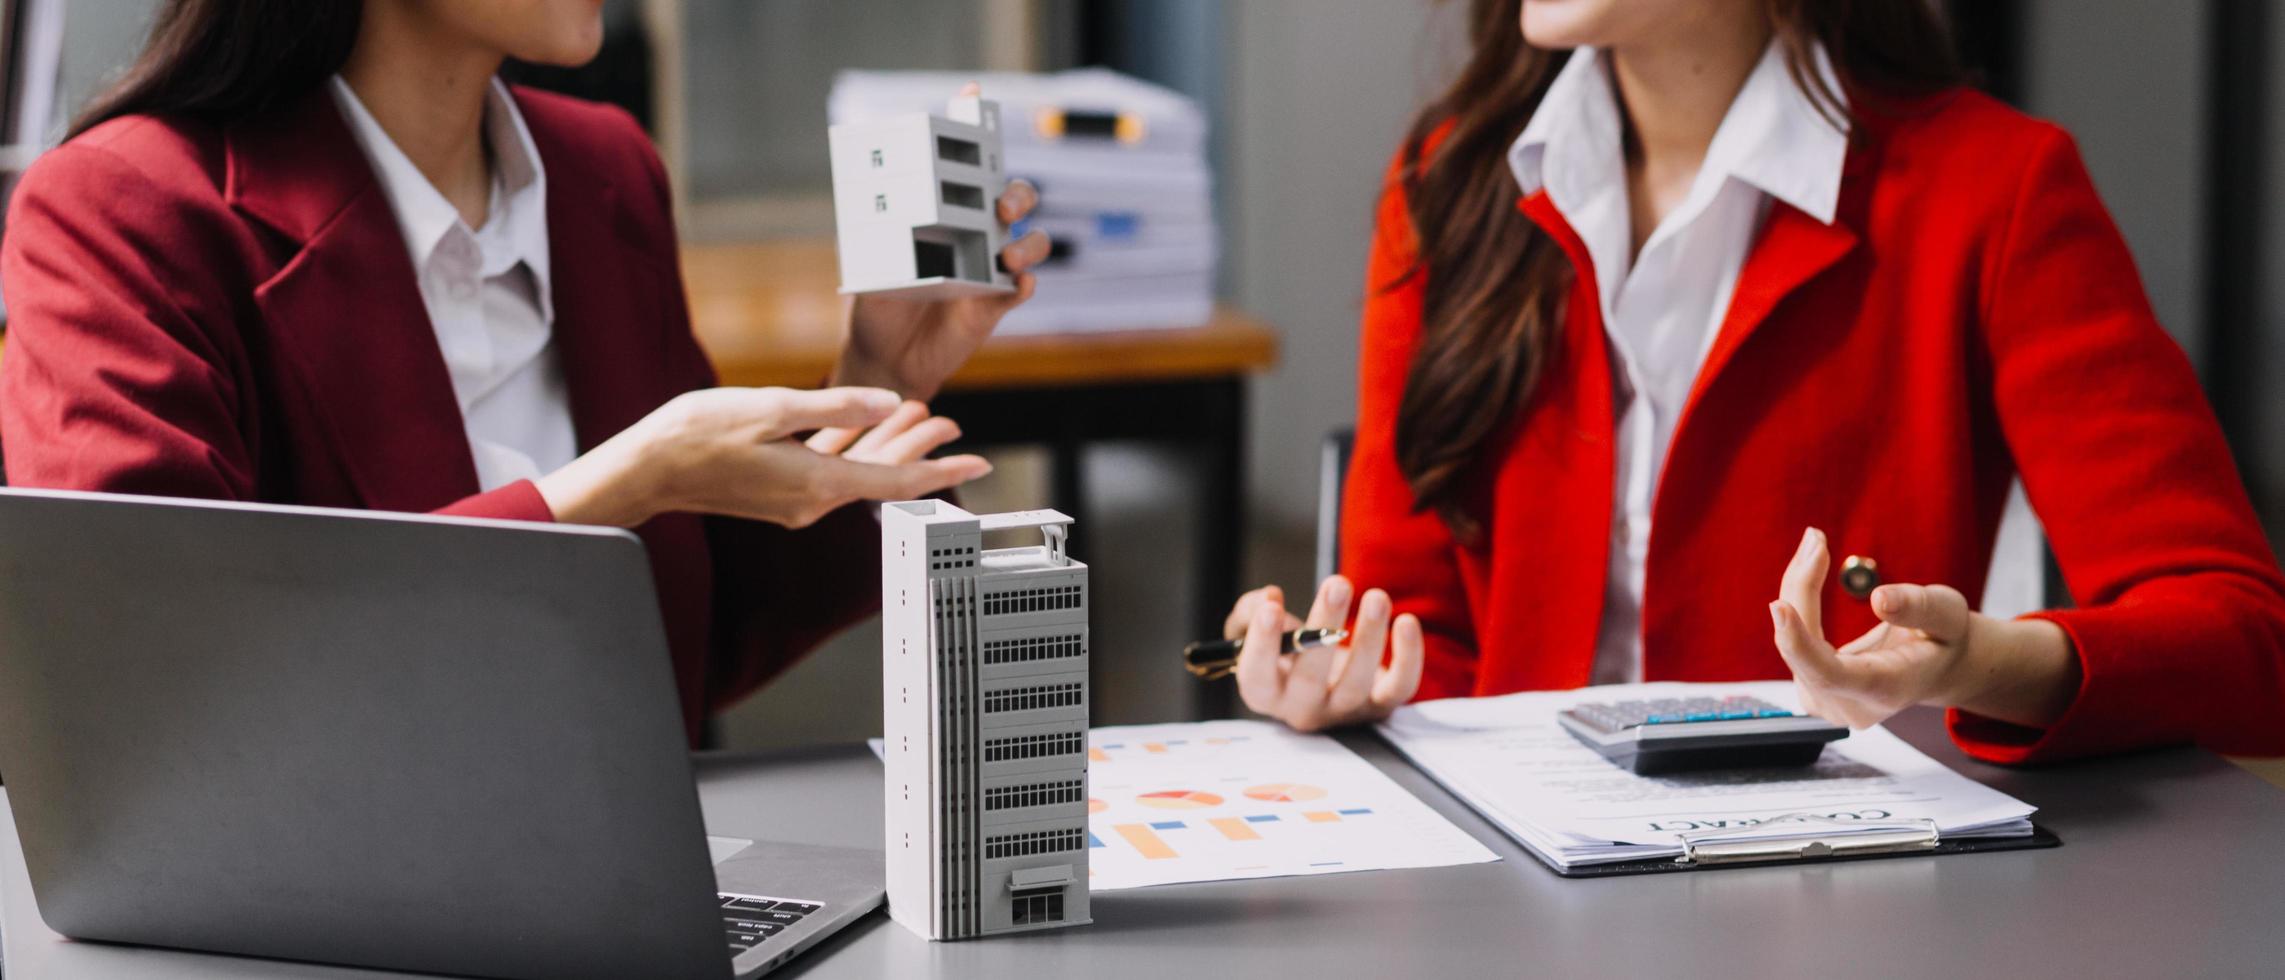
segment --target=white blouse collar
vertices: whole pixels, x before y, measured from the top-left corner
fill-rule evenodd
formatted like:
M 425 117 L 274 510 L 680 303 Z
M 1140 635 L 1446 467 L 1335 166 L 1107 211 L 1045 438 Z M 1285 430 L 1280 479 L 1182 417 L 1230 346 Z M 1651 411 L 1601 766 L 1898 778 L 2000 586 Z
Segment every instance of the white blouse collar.
M 481 239 L 506 243 L 509 255 L 487 257 L 486 265 L 523 263 L 532 273 L 543 321 L 553 323 L 544 167 L 523 117 L 505 85 L 496 78 L 489 83 L 484 120 L 495 176 L 490 212 Z M 332 95 L 371 164 L 395 215 L 417 272 L 453 228 L 465 225 L 457 209 L 426 178 L 386 133 L 348 84 L 337 74 L 330 81 Z
M 1730 177 L 1749 184 L 1826 224 L 1834 220 L 1848 147 L 1847 123 L 1830 121 L 1787 72 L 1780 44 L 1773 39 L 1728 109 L 1702 164 L 1696 187 L 1711 188 Z M 1526 196 L 1559 181 L 1575 200 L 1617 181 L 1623 187 L 1622 123 L 1616 93 L 1599 51 L 1584 47 L 1575 52 L 1549 88 L 1541 104 L 1508 153 L 1511 170 Z M 1813 49 L 1814 68 L 1846 108 L 1846 98 L 1821 44 Z

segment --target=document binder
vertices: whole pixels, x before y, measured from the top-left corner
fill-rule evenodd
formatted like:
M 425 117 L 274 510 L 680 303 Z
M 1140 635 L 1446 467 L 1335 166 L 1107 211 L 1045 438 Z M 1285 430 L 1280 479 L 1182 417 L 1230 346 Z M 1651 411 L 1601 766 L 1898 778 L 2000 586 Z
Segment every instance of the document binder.
M 1575 878 L 2047 847 L 2060 842 L 2032 821 L 2037 807 L 1954 771 L 1877 725 L 1826 747 L 1814 765 L 1646 775 L 1621 768 L 1562 729 L 1560 713 L 1587 701 L 1744 696 L 1797 711 L 1794 687 L 1787 680 L 1715 684 L 1666 682 L 1437 700 L 1402 706 L 1378 730 L 1418 768 L 1562 876 Z
M 1595 878 L 1727 868 L 2058 847 L 2062 841 L 2049 830 L 2034 824 L 2029 835 L 1943 839 L 1932 819 L 1875 823 L 1836 820 L 1805 814 L 1795 814 L 1775 819 L 1803 823 L 1804 832 L 1780 837 L 1747 837 L 1749 831 L 1727 830 L 1701 831 L 1683 834 L 1685 852 L 1681 857 L 1580 865 L 1564 868 L 1541 856 L 1542 863 L 1564 878 Z

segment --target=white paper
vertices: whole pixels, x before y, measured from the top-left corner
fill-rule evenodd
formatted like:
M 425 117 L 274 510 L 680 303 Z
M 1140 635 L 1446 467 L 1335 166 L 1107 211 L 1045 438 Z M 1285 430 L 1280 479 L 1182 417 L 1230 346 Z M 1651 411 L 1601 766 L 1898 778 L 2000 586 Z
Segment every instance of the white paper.
M 1208 118 L 1199 102 L 1171 89 L 1103 68 L 1085 68 L 1055 73 L 883 71 L 844 71 L 837 75 L 828 99 L 828 119 L 834 123 L 857 121 L 910 111 L 941 111 L 946 98 L 971 81 L 979 84 L 983 97 L 1001 103 L 1011 161 L 1018 149 L 1063 148 L 1076 153 L 1092 148 L 1107 153 L 1202 157 L 1207 142 Z M 1138 142 L 1097 147 L 1082 143 L 1079 149 L 1046 140 L 1032 121 L 1042 109 L 1130 114 L 1141 118 L 1145 126 Z
M 1099 728 L 1089 732 L 1089 871 L 1092 892 L 1162 884 L 1481 863 L 1498 860 L 1496 855 L 1329 736 L 1297 734 L 1278 724 L 1240 720 Z M 878 756 L 882 747 L 876 738 L 869 743 Z
M 1745 694 L 1798 711 L 1791 682 L 1687 684 L 1669 682 L 1426 702 L 1401 708 L 1380 730 L 1421 769 L 1551 863 L 1564 866 L 1680 856 L 1685 832 L 1718 830 L 1743 838 L 1796 836 L 1804 832 L 1803 824 L 1768 821 L 1796 813 L 1873 826 L 1927 818 L 1946 837 L 2027 835 L 2035 808 L 1951 771 L 1881 728 L 1867 729 L 1828 746 L 1816 765 L 1640 777 L 1613 764 L 1563 730 L 1555 718 L 1560 711 L 1582 702 Z M 1819 825 L 1812 833 L 1847 832 Z
M 1497 856 L 1342 745 L 1326 736 L 1300 735 L 1278 725 L 1250 720 L 1099 728 L 1090 732 L 1090 872 L 1094 891 L 1158 884 L 1481 863 Z

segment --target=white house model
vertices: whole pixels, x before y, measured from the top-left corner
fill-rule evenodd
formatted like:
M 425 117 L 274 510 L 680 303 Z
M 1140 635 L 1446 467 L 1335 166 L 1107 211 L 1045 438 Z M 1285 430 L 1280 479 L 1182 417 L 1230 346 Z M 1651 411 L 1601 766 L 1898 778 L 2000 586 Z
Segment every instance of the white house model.
M 938 297 L 1011 290 L 1014 285 L 997 260 L 1003 237 L 995 207 L 1005 182 L 998 104 L 967 95 L 949 101 L 945 118 L 913 113 L 831 126 L 829 137 L 843 294 L 888 292 L 917 297 Z
M 882 516 L 885 809 L 887 888 L 891 917 L 928 939 L 957 939 L 1089 922 L 1087 750 L 1089 645 L 1087 567 L 1068 558 L 1065 543 L 1070 518 L 1051 509 L 979 516 L 941 500 L 885 503 Z M 1039 527 L 1046 541 L 1040 546 L 981 550 L 985 532 Z

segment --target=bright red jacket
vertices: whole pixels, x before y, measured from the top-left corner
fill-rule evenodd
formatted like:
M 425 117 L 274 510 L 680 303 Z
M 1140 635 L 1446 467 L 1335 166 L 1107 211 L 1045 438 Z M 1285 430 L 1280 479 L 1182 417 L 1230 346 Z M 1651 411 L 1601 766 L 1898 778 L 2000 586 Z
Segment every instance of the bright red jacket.
M 224 126 L 140 116 L 108 122 L 43 156 L 24 177 L 9 211 L 0 269 L 8 316 L 5 359 L 0 359 L 0 443 L 13 485 L 550 521 L 553 516 L 529 481 L 481 493 L 461 415 L 401 234 L 378 182 L 332 101 L 321 89 L 281 112 Z M 547 173 L 555 342 L 566 377 L 577 439 L 584 452 L 680 393 L 715 383 L 690 329 L 664 172 L 646 137 L 624 112 L 545 93 L 514 92 Z M 742 695 L 878 603 L 877 525 L 853 506 L 804 531 L 684 514 L 662 516 L 637 529 L 649 551 L 685 714 L 694 735 L 703 714 Z
M 1832 226 L 1774 202 L 1671 442 L 1654 508 L 1641 619 L 1648 680 L 1730 681 L 1790 676 L 1773 644 L 1766 607 L 1806 524 L 1826 530 L 1835 554 L 1874 557 L 1886 582 L 1944 583 L 1980 595 L 2010 478 L 2021 475 L 2077 607 L 2038 613 L 2069 633 L 2085 678 L 2067 715 L 2043 731 L 1952 712 L 1951 733 L 1974 756 L 2011 763 L 2187 741 L 2234 753 L 2285 754 L 2285 585 L 2214 418 L 2182 353 L 2155 321 L 2132 261 L 2066 133 L 1971 92 L 1951 92 L 1859 124 Z M 1577 273 L 1554 349 L 1535 393 L 1485 457 L 1478 496 L 1487 503 L 1484 541 L 1461 546 L 1433 513 L 1419 511 L 1395 461 L 1394 418 L 1421 332 L 1422 276 L 1397 284 L 1415 260 L 1407 203 L 1391 169 L 1368 271 L 1356 442 L 1342 522 L 1343 571 L 1422 619 L 1428 644 L 1422 699 L 1580 686 L 1588 683 L 1603 595 L 1614 481 L 1613 381 L 1590 263 L 1578 238 L 1542 193 L 1518 205 L 1564 249 Z M 1828 581 L 1822 597 L 1829 637 L 1843 643 L 1878 623 L 1868 604 Z

